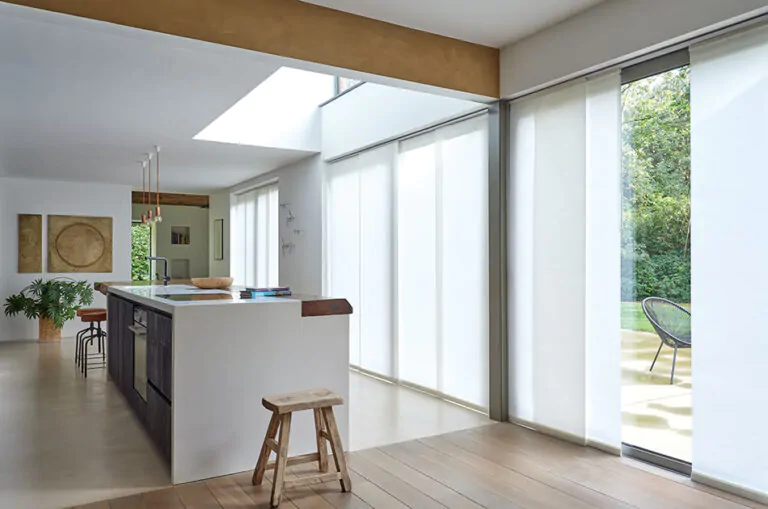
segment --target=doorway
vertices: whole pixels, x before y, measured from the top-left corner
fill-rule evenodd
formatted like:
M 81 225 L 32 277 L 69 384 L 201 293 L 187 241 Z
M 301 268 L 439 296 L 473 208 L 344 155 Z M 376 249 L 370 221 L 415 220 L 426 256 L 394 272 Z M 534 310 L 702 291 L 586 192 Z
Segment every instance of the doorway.
M 691 309 L 690 160 L 690 90 L 689 65 L 683 65 L 625 80 L 622 89 L 622 232 L 621 259 L 622 415 L 622 440 L 631 453 L 674 469 L 690 473 L 692 425 L 692 382 L 690 313 Z
M 151 270 L 150 263 L 146 258 L 152 255 L 152 229 L 150 225 L 137 221 L 133 221 L 131 225 L 131 269 L 132 281 L 147 281 L 151 280 Z

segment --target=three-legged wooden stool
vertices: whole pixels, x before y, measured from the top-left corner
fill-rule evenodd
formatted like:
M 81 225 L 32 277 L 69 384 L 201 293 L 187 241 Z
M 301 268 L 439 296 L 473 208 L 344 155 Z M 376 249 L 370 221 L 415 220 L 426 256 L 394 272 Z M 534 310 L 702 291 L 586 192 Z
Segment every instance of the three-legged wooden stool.
M 262 405 L 273 412 L 252 479 L 253 485 L 261 485 L 270 455 L 273 450 L 277 456 L 274 465 L 274 476 L 271 497 L 271 507 L 277 507 L 280 503 L 284 488 L 339 480 L 343 492 L 352 491 L 341 439 L 332 407 L 343 404 L 343 398 L 326 389 L 315 389 L 263 398 Z M 288 449 L 292 412 L 313 409 L 316 433 L 317 452 L 288 458 Z M 286 466 L 312 462 L 317 460 L 320 474 L 294 480 L 284 481 Z M 326 440 L 330 443 L 337 472 L 328 473 L 328 454 Z M 279 429 L 279 440 L 275 440 Z

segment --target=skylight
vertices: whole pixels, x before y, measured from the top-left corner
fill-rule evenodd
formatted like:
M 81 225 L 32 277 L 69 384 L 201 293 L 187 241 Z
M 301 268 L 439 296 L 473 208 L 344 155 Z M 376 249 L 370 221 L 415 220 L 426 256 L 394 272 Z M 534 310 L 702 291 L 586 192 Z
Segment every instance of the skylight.
M 194 139 L 225 143 L 282 148 L 300 148 L 319 145 L 318 106 L 334 96 L 335 91 L 334 76 L 286 67 L 282 67 L 197 134 Z

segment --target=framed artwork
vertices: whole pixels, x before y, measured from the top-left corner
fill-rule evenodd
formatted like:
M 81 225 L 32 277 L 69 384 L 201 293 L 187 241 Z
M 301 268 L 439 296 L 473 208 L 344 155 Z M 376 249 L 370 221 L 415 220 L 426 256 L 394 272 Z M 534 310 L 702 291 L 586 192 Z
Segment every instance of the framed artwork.
M 48 215 L 48 273 L 108 273 L 113 271 L 113 219 L 109 217 L 101 217 Z
M 42 242 L 42 215 L 36 214 L 18 214 L 18 273 L 42 273 L 43 269 L 42 255 L 43 251 Z
M 214 222 L 213 235 L 214 251 L 213 255 L 215 261 L 220 261 L 224 259 L 224 242 L 223 237 L 224 223 L 224 219 L 215 219 Z

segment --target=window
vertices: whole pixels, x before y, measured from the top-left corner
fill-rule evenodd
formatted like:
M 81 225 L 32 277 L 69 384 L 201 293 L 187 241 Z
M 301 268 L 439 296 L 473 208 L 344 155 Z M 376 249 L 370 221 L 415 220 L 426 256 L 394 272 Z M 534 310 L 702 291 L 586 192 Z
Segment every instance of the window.
M 278 262 L 279 256 L 279 238 L 278 227 L 279 207 L 277 182 L 235 195 L 233 211 L 232 267 L 235 283 L 252 287 L 262 287 L 277 286 L 279 282 Z
M 425 388 L 484 409 L 488 404 L 488 250 L 487 117 L 481 116 L 366 152 L 331 165 L 327 186 L 327 291 L 332 295 L 348 298 L 356 311 L 350 320 L 351 364 L 386 377 Z

